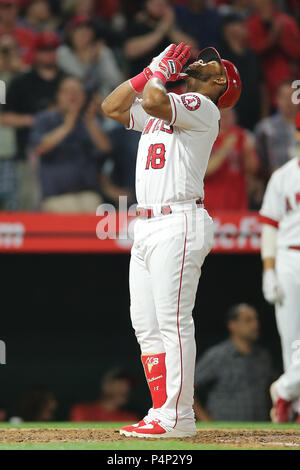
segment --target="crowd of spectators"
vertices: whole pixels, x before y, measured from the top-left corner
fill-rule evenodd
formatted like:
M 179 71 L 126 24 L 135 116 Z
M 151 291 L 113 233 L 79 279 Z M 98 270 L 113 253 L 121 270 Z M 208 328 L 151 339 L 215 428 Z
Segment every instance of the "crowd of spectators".
M 220 312 L 225 321 L 228 332 L 228 336 L 220 343 L 213 345 L 200 355 L 196 364 L 195 377 L 194 411 L 197 421 L 238 421 L 242 422 L 269 421 L 271 404 L 269 392 L 269 387 L 278 375 L 275 365 L 269 351 L 260 344 L 260 314 L 254 307 L 244 302 L 230 307 L 227 313 Z M 132 395 L 133 390 L 139 382 L 138 378 L 119 368 L 109 370 L 103 375 L 95 392 L 93 401 L 73 402 L 71 393 L 69 407 L 63 411 L 67 419 L 73 422 L 136 422 L 143 417 Z M 50 389 L 44 386 L 33 386 L 22 391 L 16 403 L 10 407 L 11 413 L 7 410 L 5 405 L 0 403 L 0 422 L 8 421 L 15 424 L 23 422 L 46 421 L 56 421 L 58 413 L 62 412 L 61 405 Z M 146 409 L 146 395 L 144 405 Z
M 136 381 L 137 380 L 120 369 L 111 369 L 101 379 L 99 386 L 98 396 L 95 401 L 72 404 L 68 413 L 68 419 L 73 422 L 123 422 L 138 421 L 141 416 L 136 412 L 130 411 L 130 395 Z M 8 421 L 14 424 L 18 424 L 24 422 L 49 422 L 57 420 L 57 411 L 59 404 L 54 394 L 47 386 L 36 385 L 25 389 L 21 393 L 17 402 L 12 406 L 13 414 L 8 414 L 5 406 L 0 404 L 0 422 Z
M 300 106 L 292 102 L 293 81 L 300 78 L 300 9 L 298 1 L 288 0 L 123 0 L 0 0 L 0 79 L 6 83 L 7 90 L 6 103 L 0 108 L 0 210 L 40 210 L 52 212 L 93 212 L 101 200 L 117 203 L 119 195 L 128 195 L 130 204 L 135 201 L 134 188 L 135 161 L 139 135 L 104 117 L 101 113 L 101 100 L 123 80 L 141 71 L 155 55 L 172 42 L 184 41 L 192 46 L 192 59 L 196 58 L 200 49 L 210 45 L 217 47 L 223 57 L 233 61 L 240 71 L 243 85 L 241 99 L 234 110 L 222 112 L 221 131 L 214 147 L 206 179 L 206 205 L 212 211 L 219 209 L 257 209 L 260 205 L 266 183 L 272 171 L 283 164 L 295 154 L 295 118 Z M 172 91 L 184 92 L 184 82 L 172 84 Z

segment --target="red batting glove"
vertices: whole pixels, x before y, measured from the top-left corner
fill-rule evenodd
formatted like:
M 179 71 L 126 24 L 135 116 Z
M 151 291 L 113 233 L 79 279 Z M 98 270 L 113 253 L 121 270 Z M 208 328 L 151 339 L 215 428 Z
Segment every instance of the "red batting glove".
M 172 57 L 176 49 L 176 44 L 172 44 L 169 46 L 157 56 L 153 58 L 150 64 L 141 73 L 130 79 L 130 82 L 133 88 L 136 92 L 141 93 L 143 90 L 147 82 L 153 75 L 158 69 L 158 67 L 162 59 Z
M 164 84 L 168 81 L 175 81 L 181 78 L 185 78 L 187 75 L 180 72 L 184 66 L 189 59 L 191 54 L 190 51 L 191 47 L 187 45 L 186 47 L 184 43 L 180 43 L 174 51 L 172 55 L 163 58 L 158 65 L 158 70 L 151 77 L 156 77 L 161 79 Z

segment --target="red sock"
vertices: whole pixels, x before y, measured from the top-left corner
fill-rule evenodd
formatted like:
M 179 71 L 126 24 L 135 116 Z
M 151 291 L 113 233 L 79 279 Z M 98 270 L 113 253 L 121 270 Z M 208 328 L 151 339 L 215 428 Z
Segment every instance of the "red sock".
M 142 361 L 144 368 L 153 403 L 153 408 L 160 408 L 165 402 L 167 398 L 166 389 L 166 378 L 165 353 L 159 353 L 161 354 L 142 355 Z

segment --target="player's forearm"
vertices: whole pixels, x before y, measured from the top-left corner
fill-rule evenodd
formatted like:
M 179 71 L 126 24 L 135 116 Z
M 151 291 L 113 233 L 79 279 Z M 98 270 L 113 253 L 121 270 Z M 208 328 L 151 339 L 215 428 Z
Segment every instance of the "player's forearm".
M 269 269 L 270 269 L 274 270 L 275 268 L 275 258 L 266 258 L 264 259 L 263 260 L 263 271 L 265 271 Z
M 142 104 L 144 108 L 150 109 L 155 106 L 160 106 L 165 103 L 170 101 L 167 95 L 166 89 L 161 79 L 155 77 L 148 81 L 144 89 L 143 94 L 143 100 Z
M 165 87 L 162 81 L 158 78 L 154 77 L 149 80 L 146 85 L 143 92 L 143 98 L 142 105 L 145 111 L 150 115 L 170 122 L 172 118 L 172 111 L 170 101 Z
M 127 117 L 126 113 L 128 113 L 132 105 L 138 94 L 133 88 L 128 80 L 116 88 L 113 92 L 108 95 L 102 103 L 102 109 L 105 115 L 115 120 L 125 124 L 124 119 L 129 118 L 129 113 Z
M 262 228 L 261 241 L 261 255 L 263 263 L 263 272 L 269 269 L 274 270 L 275 268 L 276 253 L 277 247 L 277 234 L 278 230 L 274 227 L 268 224 L 263 224 Z

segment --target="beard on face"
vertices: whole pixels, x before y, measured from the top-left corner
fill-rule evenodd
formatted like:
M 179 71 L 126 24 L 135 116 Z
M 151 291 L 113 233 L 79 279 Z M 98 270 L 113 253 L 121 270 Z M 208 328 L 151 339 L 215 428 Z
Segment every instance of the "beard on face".
M 211 73 L 209 73 L 203 68 L 192 69 L 188 66 L 184 71 L 184 73 L 188 75 L 188 76 L 204 82 L 206 82 L 210 80 L 210 78 L 214 75 Z

